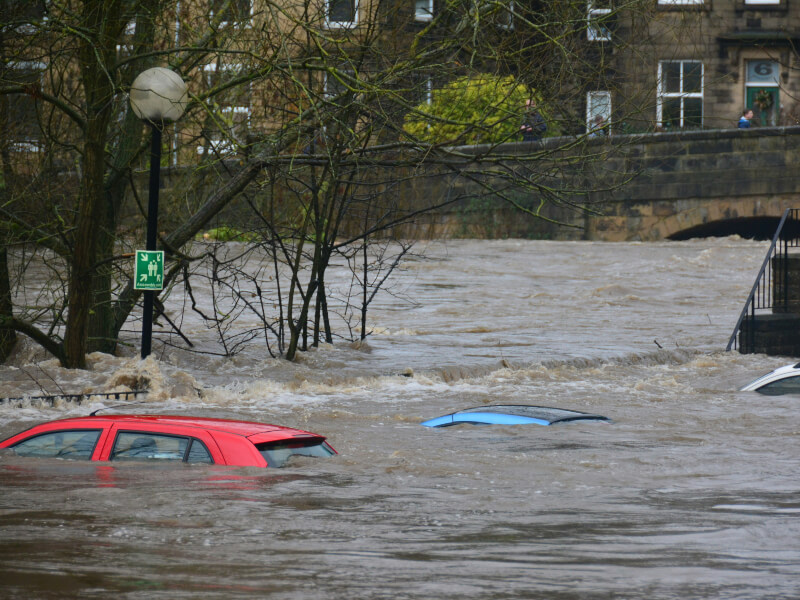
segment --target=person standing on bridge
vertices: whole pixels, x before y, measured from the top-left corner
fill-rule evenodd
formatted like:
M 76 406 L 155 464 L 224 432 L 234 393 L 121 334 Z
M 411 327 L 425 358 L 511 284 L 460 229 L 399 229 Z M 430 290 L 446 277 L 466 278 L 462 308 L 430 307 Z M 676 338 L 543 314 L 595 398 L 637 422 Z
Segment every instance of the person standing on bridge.
M 536 107 L 536 103 L 531 99 L 527 99 L 526 105 L 520 130 L 522 134 L 523 141 L 528 142 L 541 140 L 547 129 L 546 123 L 543 117 Z
M 746 108 L 743 112 L 739 120 L 738 124 L 738 128 L 751 128 L 751 121 L 754 115 L 752 109 Z

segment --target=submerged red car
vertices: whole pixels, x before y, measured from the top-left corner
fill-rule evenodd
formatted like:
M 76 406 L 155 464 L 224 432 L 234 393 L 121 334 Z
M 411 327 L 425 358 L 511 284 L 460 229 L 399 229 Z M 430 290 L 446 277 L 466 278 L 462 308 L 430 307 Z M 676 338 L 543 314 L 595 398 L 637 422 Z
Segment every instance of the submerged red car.
M 211 418 L 151 415 L 108 415 L 71 418 L 43 423 L 0 442 L 0 448 L 9 448 L 20 456 L 53 457 L 82 460 L 107 461 L 151 460 L 236 466 L 281 467 L 293 456 L 329 457 L 337 453 L 322 436 L 302 430 L 268 424 Z

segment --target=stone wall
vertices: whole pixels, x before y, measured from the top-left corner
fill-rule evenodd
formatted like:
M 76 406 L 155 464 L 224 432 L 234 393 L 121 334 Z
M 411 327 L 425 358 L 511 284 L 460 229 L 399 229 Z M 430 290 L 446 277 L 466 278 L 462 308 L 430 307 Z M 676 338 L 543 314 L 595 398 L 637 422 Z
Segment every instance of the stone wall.
M 433 170 L 392 172 L 386 170 L 375 175 L 376 181 L 398 183 L 381 184 L 386 201 L 408 210 L 453 199 L 449 206 L 422 216 L 393 230 L 398 237 L 421 239 L 467 237 L 496 238 L 512 237 L 547 239 L 624 241 L 629 240 L 661 240 L 710 223 L 764 217 L 778 218 L 786 208 L 800 206 L 800 126 L 625 135 L 591 139 L 579 143 L 573 138 L 551 138 L 539 143 L 508 143 L 498 150 L 509 157 L 504 167 L 518 172 L 515 184 L 499 176 L 492 180 L 492 170 L 503 171 L 499 166 L 483 165 L 477 157 L 488 148 L 477 146 L 458 149 L 476 156 L 473 172 L 482 172 L 482 180 Z M 170 203 L 183 207 L 200 201 L 186 196 L 180 170 L 164 170 L 165 195 L 162 216 L 166 228 Z M 585 194 L 566 193 L 561 204 L 548 198 L 541 210 L 542 220 L 511 206 L 509 200 L 534 213 L 538 211 L 543 197 L 530 187 L 520 186 L 520 175 L 559 190 L 587 190 Z M 214 223 L 246 226 L 251 217 L 247 209 L 236 202 Z M 229 172 L 209 173 L 209 186 L 219 185 L 239 167 L 234 164 Z M 262 189 L 249 190 L 251 200 L 259 206 Z M 142 179 L 139 195 L 146 198 L 146 179 Z M 591 211 L 579 211 L 573 206 L 585 204 Z M 528 160 L 538 152 L 542 159 Z
M 779 217 L 786 208 L 800 206 L 800 180 L 795 174 L 800 158 L 800 126 L 743 130 L 718 130 L 655 134 L 632 140 L 621 150 L 618 168 L 637 175 L 632 181 L 603 203 L 604 215 L 589 220 L 585 234 L 587 239 L 620 240 L 655 240 L 670 237 L 684 230 L 717 221 L 768 216 Z
M 567 224 L 563 226 L 539 220 L 509 208 L 507 204 L 476 188 L 474 184 L 456 179 L 427 179 L 408 186 L 404 192 L 413 197 L 443 197 L 447 194 L 459 193 L 465 198 L 448 210 L 439 212 L 408 230 L 412 237 L 516 237 L 618 241 L 665 239 L 682 231 L 718 221 L 759 217 L 779 217 L 786 208 L 800 206 L 800 127 L 777 127 L 746 130 L 732 129 L 614 136 L 609 139 L 592 139 L 572 150 L 579 159 L 574 166 L 564 169 L 552 184 L 563 189 L 579 180 L 593 191 L 584 197 L 566 197 L 569 202 L 587 202 L 595 214 L 579 212 L 564 205 L 548 204 L 542 213 L 547 219 Z M 507 144 L 502 151 L 521 154 L 532 151 L 531 145 Z M 525 190 L 518 190 L 518 197 L 529 206 L 538 206 L 539 198 L 533 193 L 527 199 Z M 559 146 L 564 139 L 548 139 L 541 144 L 543 148 Z
M 773 313 L 789 313 L 800 314 L 800 254 L 788 254 L 785 260 L 779 256 L 773 257 L 772 262 L 773 283 L 772 290 L 773 295 L 772 299 Z M 800 344 L 800 337 L 797 342 Z
M 773 114 L 755 114 L 761 125 L 796 125 L 800 116 L 800 57 L 797 52 L 800 23 L 800 6 L 791 0 L 776 0 L 770 3 L 748 3 L 743 0 L 707 0 L 699 2 L 652 2 L 648 7 L 638 3 L 622 9 L 614 33 L 614 83 L 604 85 L 613 92 L 614 121 L 622 126 L 634 124 L 645 128 L 657 122 L 657 96 L 659 65 L 669 61 L 697 61 L 703 64 L 703 126 L 707 128 L 734 127 L 745 106 L 758 109 L 748 102 L 748 61 L 766 62 L 778 65 L 779 90 Z
M 783 314 L 773 314 L 757 315 L 755 320 L 747 320 L 743 322 L 739 335 L 739 348 L 749 348 L 751 353 L 755 353 L 780 356 L 800 357 L 800 318 L 797 314 L 785 313 Z

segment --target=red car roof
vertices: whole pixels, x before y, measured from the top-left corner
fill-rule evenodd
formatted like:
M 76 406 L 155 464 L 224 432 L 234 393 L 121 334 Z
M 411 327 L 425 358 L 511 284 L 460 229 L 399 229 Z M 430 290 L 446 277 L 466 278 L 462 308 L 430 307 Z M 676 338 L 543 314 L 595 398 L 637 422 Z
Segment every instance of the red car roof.
M 52 421 L 48 423 L 71 424 L 78 426 L 91 426 L 92 422 L 109 421 L 120 424 L 142 424 L 147 423 L 154 424 L 186 426 L 225 432 L 246 437 L 254 435 L 279 431 L 291 436 L 298 434 L 308 434 L 308 432 L 292 428 L 263 423 L 213 418 L 166 415 L 100 415 L 96 416 L 76 417 Z

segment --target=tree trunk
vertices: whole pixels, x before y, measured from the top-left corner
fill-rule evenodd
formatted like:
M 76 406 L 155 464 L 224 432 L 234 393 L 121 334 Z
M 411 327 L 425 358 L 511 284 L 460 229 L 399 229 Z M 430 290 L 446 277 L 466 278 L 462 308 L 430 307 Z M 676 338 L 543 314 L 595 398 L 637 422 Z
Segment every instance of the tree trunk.
M 13 318 L 13 304 L 11 298 L 11 290 L 7 250 L 3 244 L 0 248 L 0 321 Z M 8 150 L 4 143 L 1 152 L 3 183 L 3 189 L 0 198 L 4 204 L 13 194 L 9 193 L 13 183 L 13 173 L 9 163 Z M 14 329 L 6 328 L 0 328 L 0 362 L 5 362 L 16 343 L 17 337 Z M 8 100 L 4 95 L 0 100 L 0 135 L 3 141 L 8 139 Z M 5 41 L 0 31 L 0 57 L 4 66 L 6 62 Z
M 68 304 L 69 308 L 64 341 L 66 368 L 84 368 L 88 348 L 89 316 L 95 300 L 96 267 L 100 225 L 106 222 L 105 199 L 103 186 L 105 147 L 105 121 L 97 115 L 87 123 L 86 142 L 84 148 L 82 191 L 76 226 L 73 260 L 69 280 Z
M 13 305 L 11 299 L 11 290 L 8 266 L 7 251 L 5 247 L 0 247 L 0 321 L 13 318 Z M 12 329 L 8 328 L 0 328 L 0 362 L 4 362 L 10 354 L 17 340 L 16 332 Z
M 107 66 L 115 61 L 116 45 L 108 43 L 109 27 L 108 15 L 116 13 L 120 8 L 117 2 L 111 0 L 105 3 L 84 3 L 84 21 L 87 27 L 96 37 L 86 39 L 80 52 L 81 77 L 86 99 L 86 125 L 83 150 L 81 192 L 75 230 L 73 259 L 69 276 L 68 311 L 64 342 L 65 366 L 69 368 L 84 368 L 88 348 L 89 318 L 96 301 L 95 289 L 102 229 L 106 229 L 110 217 L 104 183 L 107 135 L 115 84 L 109 78 Z
M 87 352 L 93 352 L 97 351 L 111 354 L 115 353 L 117 342 L 114 330 L 114 314 L 112 302 L 113 266 L 109 260 L 113 254 L 115 239 L 113 232 L 106 229 L 107 225 L 98 233 L 99 237 L 96 254 L 98 265 L 95 270 L 92 283 L 93 291 L 92 308 L 89 316 Z
M 114 255 L 118 217 L 122 209 L 128 185 L 128 175 L 132 164 L 148 144 L 143 145 L 145 125 L 126 104 L 120 131 L 111 150 L 113 157 L 105 182 L 106 219 L 99 236 L 97 252 L 98 266 L 95 274 L 93 307 L 90 314 L 88 350 L 113 354 L 116 350 L 118 339 L 117 315 L 115 303 L 112 296 L 113 276 L 113 266 L 110 260 Z M 135 18 L 134 45 L 136 51 L 144 52 L 145 56 L 127 63 L 120 72 L 121 79 L 130 85 L 137 74 L 157 64 L 155 57 L 146 54 L 155 45 L 156 29 L 154 18 L 162 12 L 167 4 L 161 0 L 140 0 Z

